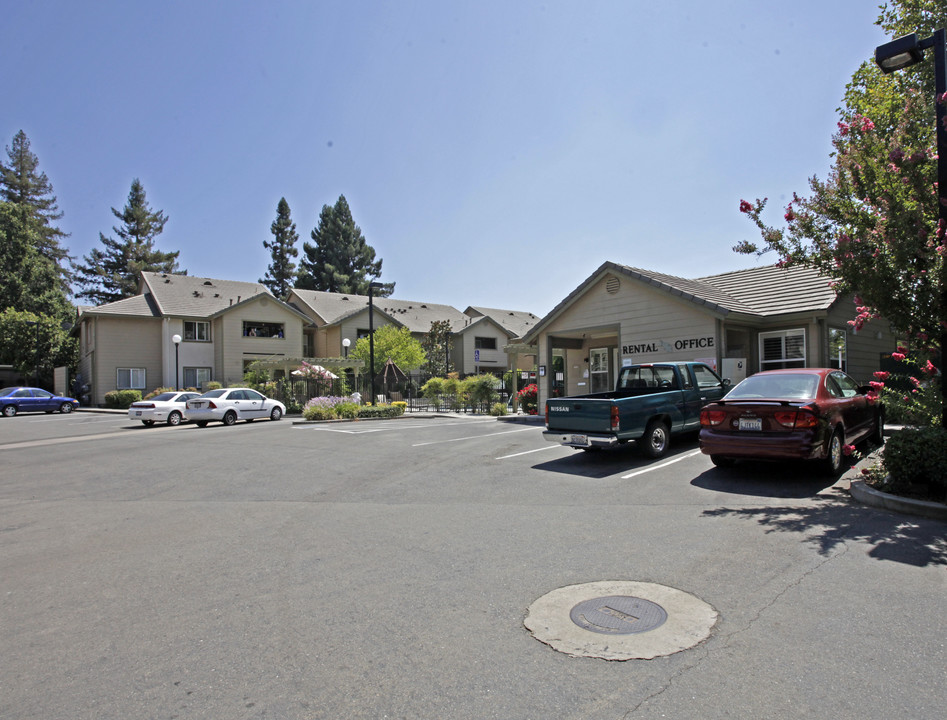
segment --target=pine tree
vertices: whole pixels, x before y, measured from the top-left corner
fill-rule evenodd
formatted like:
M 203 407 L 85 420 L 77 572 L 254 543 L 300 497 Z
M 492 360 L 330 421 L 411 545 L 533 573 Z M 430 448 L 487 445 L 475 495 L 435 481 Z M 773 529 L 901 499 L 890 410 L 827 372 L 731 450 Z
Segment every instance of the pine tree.
M 370 283 L 381 275 L 382 260 L 375 260 L 375 251 L 366 241 L 360 229 L 355 223 L 345 196 L 341 195 L 334 207 L 323 205 L 317 227 L 310 234 L 316 244 L 304 243 L 304 256 L 301 260 L 297 283 L 297 288 L 330 292 L 367 295 Z M 383 288 L 375 290 L 373 294 L 379 297 L 387 297 L 394 291 L 394 283 L 387 283 Z
M 295 223 L 290 219 L 290 208 L 284 197 L 280 199 L 277 209 L 277 217 L 271 225 L 270 231 L 275 238 L 271 241 L 264 240 L 263 246 L 271 252 L 272 262 L 268 267 L 266 275 L 259 282 L 265 285 L 277 297 L 285 299 L 292 287 L 296 272 L 296 264 L 290 260 L 298 255 L 298 250 L 295 245 L 298 239 Z
M 14 136 L 12 146 L 5 147 L 10 164 L 0 163 L 0 199 L 27 210 L 36 222 L 30 223 L 38 232 L 34 239 L 35 250 L 52 262 L 57 271 L 59 287 L 62 292 L 68 292 L 71 273 L 67 264 L 71 259 L 66 249 L 59 242 L 68 235 L 53 223 L 62 218 L 64 214 L 59 210 L 52 186 L 44 172 L 38 172 L 39 160 L 30 148 L 30 142 L 22 129 Z
M 40 254 L 37 248 L 40 243 L 43 226 L 28 208 L 5 201 L 0 201 L 0 310 L 10 310 L 29 313 L 48 318 L 57 325 L 74 319 L 74 310 L 59 284 L 58 267 L 49 259 Z
M 84 288 L 76 297 L 86 298 L 97 304 L 112 302 L 136 295 L 141 271 L 187 274 L 177 269 L 178 251 L 166 253 L 154 248 L 154 240 L 162 231 L 168 219 L 162 211 L 152 211 L 147 201 L 145 191 L 137 177 L 132 183 L 126 206 L 121 212 L 111 209 L 115 217 L 122 221 L 122 225 L 112 227 L 119 239 L 113 239 L 100 233 L 100 240 L 105 249 L 93 249 L 90 254 L 84 257 L 85 265 L 76 265 L 77 282 Z

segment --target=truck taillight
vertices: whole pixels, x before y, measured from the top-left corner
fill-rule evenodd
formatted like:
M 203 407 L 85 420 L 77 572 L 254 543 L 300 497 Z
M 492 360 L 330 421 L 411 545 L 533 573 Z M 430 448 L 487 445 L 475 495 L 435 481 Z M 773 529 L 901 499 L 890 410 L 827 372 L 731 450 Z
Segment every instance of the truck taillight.
M 611 429 L 616 432 L 619 428 L 620 423 L 619 420 L 619 409 L 617 405 L 613 404 L 611 406 Z
M 722 410 L 705 410 L 700 411 L 700 425 L 704 427 L 711 427 L 716 426 L 722 423 L 726 417 L 726 412 Z
M 548 402 L 545 407 L 545 423 L 547 430 L 549 426 L 549 407 Z

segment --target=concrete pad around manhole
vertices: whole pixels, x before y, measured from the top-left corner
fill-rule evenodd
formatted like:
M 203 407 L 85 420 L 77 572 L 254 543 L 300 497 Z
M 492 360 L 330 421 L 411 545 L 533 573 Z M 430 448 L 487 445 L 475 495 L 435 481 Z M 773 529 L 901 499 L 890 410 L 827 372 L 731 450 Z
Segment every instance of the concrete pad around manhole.
M 612 660 L 650 659 L 676 653 L 696 646 L 708 637 L 718 618 L 718 613 L 712 606 L 690 594 L 670 587 L 652 583 L 628 581 L 602 581 L 563 587 L 550 592 L 536 600 L 529 608 L 524 623 L 536 639 L 559 651 L 575 657 L 588 657 Z M 615 597 L 644 600 L 659 606 L 667 613 L 667 619 L 659 625 L 643 632 L 612 630 L 605 634 L 580 627 L 569 615 L 577 605 L 601 598 L 604 607 Z M 636 618 L 630 617 L 631 629 Z

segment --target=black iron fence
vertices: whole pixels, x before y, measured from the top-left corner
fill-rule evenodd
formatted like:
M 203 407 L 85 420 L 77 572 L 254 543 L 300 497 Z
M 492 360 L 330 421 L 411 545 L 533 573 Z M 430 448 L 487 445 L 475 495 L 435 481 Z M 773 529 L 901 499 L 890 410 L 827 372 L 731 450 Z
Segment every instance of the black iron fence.
M 489 412 L 492 402 L 510 403 L 510 389 L 499 381 L 495 397 L 489 402 L 473 403 L 463 395 L 442 394 L 435 398 L 427 398 L 422 395 L 422 388 L 432 375 L 418 372 L 408 375 L 405 381 L 393 383 L 383 383 L 376 380 L 374 388 L 376 399 L 384 403 L 404 401 L 408 412 L 426 411 L 443 412 Z M 351 375 L 331 379 L 295 377 L 277 380 L 273 392 L 274 396 L 286 405 L 289 412 L 298 412 L 311 398 L 331 396 L 350 396 L 358 392 L 362 403 L 372 402 L 372 384 L 367 374 Z

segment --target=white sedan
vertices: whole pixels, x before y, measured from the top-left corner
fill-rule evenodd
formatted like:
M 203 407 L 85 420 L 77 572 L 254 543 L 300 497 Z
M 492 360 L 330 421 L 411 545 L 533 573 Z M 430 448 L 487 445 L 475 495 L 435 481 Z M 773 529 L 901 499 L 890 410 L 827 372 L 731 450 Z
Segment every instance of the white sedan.
M 164 392 L 152 398 L 136 402 L 129 406 L 128 415 L 130 419 L 139 420 L 146 426 L 151 426 L 158 422 L 165 422 L 169 425 L 177 426 L 186 419 L 186 401 L 199 397 L 199 393 L 193 392 Z
M 187 402 L 187 417 L 199 427 L 205 427 L 209 422 L 219 421 L 226 425 L 232 425 L 239 420 L 250 422 L 259 418 L 268 418 L 274 421 L 280 420 L 287 408 L 277 400 L 269 398 L 250 388 L 227 388 L 209 391 L 198 397 Z

